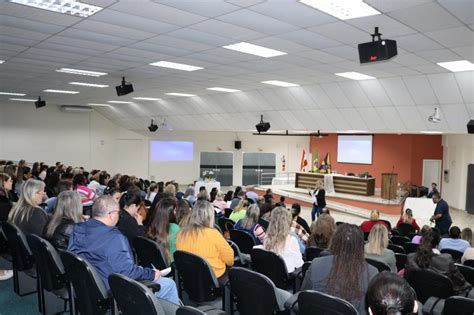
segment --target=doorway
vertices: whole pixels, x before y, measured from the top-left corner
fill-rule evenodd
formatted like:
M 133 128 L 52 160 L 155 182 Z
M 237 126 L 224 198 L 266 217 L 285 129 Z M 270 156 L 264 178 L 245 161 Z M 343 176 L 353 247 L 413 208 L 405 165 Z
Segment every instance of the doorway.
M 432 182 L 433 183 L 437 183 L 439 191 L 441 188 L 441 175 L 442 161 L 440 160 L 423 160 L 422 185 L 429 188 L 430 190 Z
M 214 176 L 215 180 L 220 182 L 221 186 L 232 186 L 233 182 L 233 153 L 229 152 L 200 152 L 200 173 L 201 177 L 204 171 L 213 171 L 215 175 Z
M 276 168 L 276 153 L 243 153 L 243 173 L 242 183 L 244 186 L 249 185 L 271 185 L 272 181 L 275 176 Z

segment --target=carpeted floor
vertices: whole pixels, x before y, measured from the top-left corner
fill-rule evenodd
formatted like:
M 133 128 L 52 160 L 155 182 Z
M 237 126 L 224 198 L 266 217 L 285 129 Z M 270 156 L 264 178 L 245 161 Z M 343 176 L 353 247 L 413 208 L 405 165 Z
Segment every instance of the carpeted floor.
M 22 297 L 15 294 L 13 290 L 13 278 L 4 281 L 0 281 L 0 315 L 20 315 L 39 314 L 38 310 L 37 297 L 36 293 Z

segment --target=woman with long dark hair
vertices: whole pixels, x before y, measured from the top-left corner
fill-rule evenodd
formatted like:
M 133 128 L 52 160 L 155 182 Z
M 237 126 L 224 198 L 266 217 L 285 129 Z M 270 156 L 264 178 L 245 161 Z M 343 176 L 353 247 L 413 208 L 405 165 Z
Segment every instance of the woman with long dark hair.
M 155 215 L 146 232 L 146 237 L 147 237 L 157 242 L 163 250 L 165 254 L 165 258 L 168 264 L 174 261 L 173 255 L 176 250 L 176 236 L 179 230 L 179 226 L 176 222 L 176 207 L 177 203 L 175 198 L 165 197 L 158 202 Z
M 117 224 L 117 228 L 127 237 L 131 246 L 134 238 L 138 236 L 143 236 L 145 233 L 145 229 L 143 225 L 143 218 L 138 212 L 139 208 L 141 204 L 142 200 L 139 193 L 131 192 L 127 192 L 121 196 L 119 203 L 120 207 L 119 220 Z
M 8 220 L 8 215 L 13 205 L 10 195 L 11 189 L 12 191 L 13 182 L 12 178 L 8 174 L 4 173 L 0 173 L 0 224 Z M 0 270 L 0 280 L 5 280 L 9 279 L 14 276 L 12 270 Z M 0 242 L 4 242 L 2 235 L 0 235 Z
M 358 310 L 359 314 L 367 314 L 367 309 L 365 305 L 365 295 L 370 281 L 378 272 L 376 268 L 367 264 L 364 257 L 364 238 L 362 232 L 356 225 L 342 224 L 337 229 L 332 238 L 331 243 L 329 248 L 332 255 L 321 257 L 314 259 L 306 274 L 302 285 L 301 290 L 314 290 L 329 294 L 347 300 Z

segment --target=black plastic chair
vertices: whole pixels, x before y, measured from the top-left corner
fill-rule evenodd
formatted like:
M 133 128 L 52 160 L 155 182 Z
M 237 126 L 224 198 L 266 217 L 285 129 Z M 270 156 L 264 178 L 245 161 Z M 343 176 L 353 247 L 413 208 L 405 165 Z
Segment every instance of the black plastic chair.
M 88 262 L 72 252 L 65 251 L 60 253 L 60 256 L 64 266 L 71 296 L 75 296 L 76 304 L 75 302 L 76 308 L 81 315 L 96 315 L 105 314 L 111 310 L 113 315 L 115 313 L 114 300 L 109 294 L 104 284 L 93 266 Z
M 404 243 L 403 246 L 404 249 L 406 254 L 408 255 L 408 254 L 416 252 L 418 250 L 419 244 L 412 243 L 410 242 L 406 242 L 408 243 Z
M 164 253 L 160 246 L 154 241 L 146 238 L 138 236 L 133 239 L 133 245 L 135 252 L 137 256 L 137 261 L 140 266 L 144 267 L 153 268 L 153 265 L 157 270 L 162 270 L 168 268 L 169 266 L 166 262 Z
M 411 241 L 416 235 L 417 237 L 418 233 L 409 233 L 408 237 Z
M 247 232 L 239 230 L 233 229 L 229 231 L 230 233 L 230 238 L 239 248 L 241 253 L 242 253 L 250 255 L 252 248 L 256 245 L 253 236 L 252 236 Z
M 393 236 L 396 235 L 394 236 L 398 236 L 401 234 L 399 232 L 396 228 L 391 230 L 391 235 Z
M 231 292 L 236 299 L 237 309 L 240 315 L 256 315 L 279 314 L 289 314 L 288 310 L 285 310 L 284 305 L 279 305 L 276 295 L 277 288 L 271 280 L 267 276 L 250 270 L 238 267 L 236 267 L 229 270 L 229 280 Z
M 152 291 L 146 286 L 121 274 L 114 273 L 108 277 L 108 281 L 115 300 L 122 315 L 168 315 L 175 314 L 179 306 L 163 300 L 156 298 Z
M 453 295 L 453 284 L 449 278 L 445 276 L 430 270 L 423 269 L 421 270 L 413 270 L 405 273 L 405 278 L 415 291 L 417 296 L 417 300 L 424 304 L 430 297 L 435 297 L 441 299 L 445 299 Z
M 10 251 L 12 257 L 13 273 L 14 277 L 13 280 L 14 292 L 20 296 L 31 294 L 37 292 L 38 285 L 37 280 L 36 271 L 34 263 L 34 257 L 29 247 L 24 233 L 16 226 L 7 222 L 2 223 L 2 228 L 7 240 L 7 245 Z M 41 300 L 39 301 L 39 310 L 42 310 Z
M 220 286 L 214 273 L 208 262 L 199 256 L 188 252 L 176 250 L 174 254 L 174 260 L 179 279 L 178 284 L 178 291 L 181 297 L 181 281 L 185 291 L 191 300 L 198 304 L 216 300 L 222 293 Z
M 69 295 L 66 284 L 65 272 L 63 264 L 55 248 L 46 240 L 38 236 L 31 234 L 27 236 L 27 240 L 36 262 L 36 267 L 40 290 L 38 292 L 39 299 L 41 299 L 43 307 L 42 312 L 44 314 L 52 314 L 66 311 L 68 300 L 70 303 L 70 307 L 71 313 L 74 313 L 74 304 Z
M 457 296 L 453 296 L 446 299 L 444 306 L 443 314 L 469 315 L 470 315 L 474 314 L 474 299 L 463 297 Z
M 390 221 L 386 220 L 378 220 L 385 223 L 387 225 L 385 226 L 389 228 L 387 230 L 389 233 L 392 229 L 392 227 Z
M 390 250 L 391 250 L 395 253 L 406 254 L 406 252 L 404 248 L 403 247 L 403 246 L 393 244 L 389 244 L 387 248 Z
M 189 306 L 182 306 L 176 311 L 176 315 L 226 315 L 228 314 L 223 311 L 215 308 L 211 306 L 202 306 L 198 308 L 196 308 Z
M 474 268 L 474 260 L 468 260 L 464 261 L 463 265 L 468 266 Z
M 266 276 L 272 280 L 276 287 L 285 290 L 293 286 L 293 292 L 297 292 L 296 283 L 296 279 L 299 275 L 300 270 L 297 270 L 291 273 L 288 273 L 286 265 L 282 257 L 270 251 L 265 250 L 261 248 L 254 248 L 251 252 L 252 269 Z
M 464 277 L 466 281 L 470 283 L 473 287 L 474 285 L 474 268 L 464 265 L 456 263 L 457 264 L 455 264 Z
M 394 235 L 392 235 L 390 239 L 391 240 L 393 244 L 403 246 L 404 243 L 410 242 L 410 239 L 406 237 L 402 236 Z
M 397 270 L 399 271 L 405 268 L 407 260 L 407 254 L 395 253 L 396 262 Z
M 407 237 L 411 234 L 409 233 L 415 233 L 415 229 L 412 224 L 406 223 L 402 223 L 397 226 L 397 230 L 399 231 L 401 237 L 402 236 Z
M 224 217 L 218 219 L 217 223 L 222 232 L 224 236 L 228 236 L 230 231 L 230 230 L 234 229 L 235 222 L 228 218 Z
M 306 261 L 311 261 L 315 258 L 320 257 L 320 254 L 325 250 L 324 248 L 309 246 L 310 247 L 306 247 L 304 255 Z
M 299 292 L 297 301 L 298 305 L 298 315 L 311 315 L 315 314 L 334 315 L 357 315 L 358 313 L 356 309 L 348 302 L 342 299 L 320 292 L 310 290 L 306 291 Z
M 226 218 L 229 218 L 231 213 L 234 211 L 230 208 L 225 208 L 224 210 L 224 214 Z
M 386 271 L 391 271 L 390 267 L 386 264 L 382 262 L 373 259 L 367 258 L 365 258 L 366 262 L 371 265 L 375 267 L 379 272 Z
M 455 262 L 458 263 L 462 262 L 461 261 L 462 255 L 463 257 L 463 252 L 457 250 L 451 249 L 443 249 L 439 252 L 443 253 L 441 254 L 445 253 L 450 254 Z

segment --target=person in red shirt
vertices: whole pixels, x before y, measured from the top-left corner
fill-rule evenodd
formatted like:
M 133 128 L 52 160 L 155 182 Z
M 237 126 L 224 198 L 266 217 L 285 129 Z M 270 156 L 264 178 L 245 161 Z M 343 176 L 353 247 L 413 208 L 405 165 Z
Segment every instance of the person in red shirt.
M 405 223 L 407 223 L 412 225 L 417 233 L 420 229 L 419 225 L 417 224 L 415 219 L 413 217 L 413 213 L 411 209 L 407 208 L 405 211 L 405 213 L 401 215 L 401 216 L 397 223 L 397 228 L 400 224 Z
M 390 233 L 390 230 L 386 223 L 384 221 L 380 221 L 379 218 L 380 213 L 376 210 L 372 210 L 370 216 L 370 220 L 365 221 L 360 225 L 360 229 L 361 229 L 363 233 L 370 233 L 370 232 L 372 228 L 375 224 L 381 224 L 385 225 L 385 226 Z

